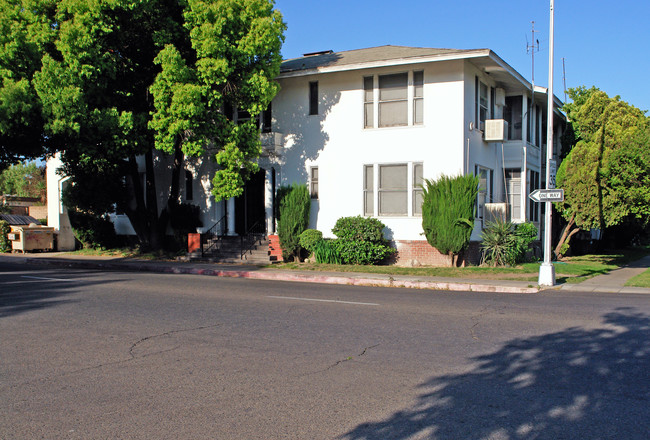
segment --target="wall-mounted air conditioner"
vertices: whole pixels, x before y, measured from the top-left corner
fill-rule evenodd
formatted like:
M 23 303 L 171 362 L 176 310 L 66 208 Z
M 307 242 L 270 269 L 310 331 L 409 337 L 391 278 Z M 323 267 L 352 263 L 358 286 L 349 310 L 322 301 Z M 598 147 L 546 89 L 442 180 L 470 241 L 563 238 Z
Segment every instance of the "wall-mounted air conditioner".
M 496 141 L 503 141 L 507 140 L 508 130 L 508 123 L 503 119 L 491 119 L 485 121 L 484 140 L 489 142 Z
M 502 221 L 506 221 L 508 213 L 507 204 L 505 203 L 485 203 L 484 208 L 483 224 L 485 225 L 491 222 Z
M 284 145 L 284 138 L 282 134 L 283 133 L 274 132 L 270 133 L 261 133 L 261 142 L 264 152 L 272 154 L 278 154 L 282 153 Z

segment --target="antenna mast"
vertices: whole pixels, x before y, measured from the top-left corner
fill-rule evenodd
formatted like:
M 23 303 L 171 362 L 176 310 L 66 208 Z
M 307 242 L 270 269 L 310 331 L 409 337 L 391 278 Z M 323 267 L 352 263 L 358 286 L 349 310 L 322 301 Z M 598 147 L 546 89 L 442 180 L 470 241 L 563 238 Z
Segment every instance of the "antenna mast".
M 531 21 L 532 29 L 531 28 L 532 42 L 529 46 L 527 41 L 526 49 L 527 53 L 531 53 L 532 61 L 532 91 L 531 89 L 532 94 L 531 113 L 534 111 L 534 102 L 535 96 L 534 92 L 535 82 L 534 75 L 535 71 L 534 54 L 539 51 L 539 40 L 535 38 L 535 32 L 539 32 L 534 29 L 535 21 Z M 532 127 L 532 123 L 530 126 Z M 529 116 L 530 119 L 530 113 Z
M 563 79 L 564 97 L 564 103 L 566 103 L 567 99 L 566 81 L 565 64 L 565 59 L 563 56 L 562 60 L 563 72 Z

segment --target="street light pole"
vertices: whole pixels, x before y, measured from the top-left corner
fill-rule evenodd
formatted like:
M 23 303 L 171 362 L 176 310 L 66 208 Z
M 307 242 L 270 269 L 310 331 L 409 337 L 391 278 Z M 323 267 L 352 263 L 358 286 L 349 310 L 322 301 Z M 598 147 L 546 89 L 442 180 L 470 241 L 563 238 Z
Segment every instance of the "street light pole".
M 550 40 L 549 47 L 549 68 L 547 116 L 547 137 L 546 180 L 546 189 L 552 189 L 550 167 L 553 156 L 553 119 L 554 115 L 553 108 L 553 66 L 554 44 L 554 0 L 550 0 L 550 27 L 549 36 Z M 541 286 L 551 286 L 555 285 L 555 270 L 551 260 L 551 236 L 552 202 L 545 202 L 545 209 L 544 248 L 544 262 L 540 266 L 538 284 Z

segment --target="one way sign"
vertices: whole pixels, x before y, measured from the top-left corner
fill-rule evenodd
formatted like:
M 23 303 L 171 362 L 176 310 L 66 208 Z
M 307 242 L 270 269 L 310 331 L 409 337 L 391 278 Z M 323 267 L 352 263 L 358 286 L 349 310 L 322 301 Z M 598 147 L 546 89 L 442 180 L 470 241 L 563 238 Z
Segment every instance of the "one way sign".
M 530 193 L 529 196 L 530 199 L 536 202 L 559 202 L 564 201 L 564 189 L 537 189 Z

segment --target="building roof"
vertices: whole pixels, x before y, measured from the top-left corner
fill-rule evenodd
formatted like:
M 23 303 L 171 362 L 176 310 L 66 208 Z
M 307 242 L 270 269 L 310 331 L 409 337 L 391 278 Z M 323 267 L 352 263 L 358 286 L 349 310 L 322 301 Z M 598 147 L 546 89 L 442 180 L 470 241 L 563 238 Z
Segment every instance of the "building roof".
M 40 224 L 38 220 L 30 216 L 18 215 L 4 214 L 0 214 L 0 220 L 4 220 L 10 225 L 14 226 L 27 225 L 32 224 L 30 223 Z
M 451 49 L 414 47 L 386 45 L 376 47 L 338 52 L 328 51 L 316 52 L 297 58 L 287 60 L 282 63 L 279 78 L 283 78 L 388 66 L 406 65 L 420 63 L 466 59 L 470 61 L 478 68 L 489 74 L 499 86 L 507 91 L 518 92 L 523 89 L 532 90 L 532 84 L 490 49 Z M 557 107 L 563 105 L 558 98 L 554 96 Z
M 338 52 L 329 51 L 317 52 L 297 58 L 284 61 L 281 66 L 281 74 L 285 73 L 317 69 L 361 65 L 372 63 L 384 63 L 390 61 L 424 59 L 450 56 L 463 57 L 477 52 L 477 50 L 469 50 L 411 47 L 386 45 L 377 47 Z M 486 48 L 478 50 L 484 53 L 489 52 Z

